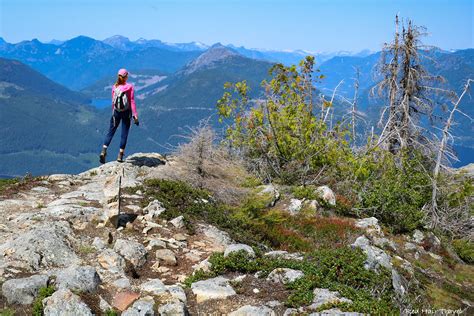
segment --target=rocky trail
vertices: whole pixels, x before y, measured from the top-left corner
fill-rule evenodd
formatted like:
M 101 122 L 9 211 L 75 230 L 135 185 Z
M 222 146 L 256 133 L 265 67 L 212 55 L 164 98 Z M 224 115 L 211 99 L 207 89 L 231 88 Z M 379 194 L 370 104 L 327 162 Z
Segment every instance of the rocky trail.
M 182 215 L 167 221 L 158 216 L 167 211 L 159 200 L 147 200 L 140 189 L 130 190 L 143 184 L 145 179 L 167 177 L 180 171 L 180 165 L 157 154 L 134 154 L 122 164 L 112 162 L 77 175 L 53 175 L 36 179 L 18 189 L 3 192 L 0 203 L 0 280 L 1 286 L 0 307 L 13 313 L 4 315 L 30 315 L 35 313 L 35 303 L 42 289 L 52 288 L 54 292 L 40 302 L 44 315 L 189 315 L 268 315 L 331 314 L 360 315 L 355 312 L 342 312 L 336 308 L 313 312 L 325 304 L 353 302 L 334 291 L 323 288 L 314 288 L 312 305 L 289 309 L 284 303 L 289 291 L 285 284 L 303 277 L 303 271 L 285 268 L 274 269 L 267 277 L 261 278 L 258 274 L 228 273 L 204 280 L 194 282 L 187 288 L 184 281 L 197 270 L 209 271 L 210 265 L 208 258 L 212 253 L 223 252 L 225 257 L 234 252 L 245 251 L 250 258 L 256 255 L 251 246 L 237 243 L 225 232 L 204 222 L 198 224 L 192 234 L 187 231 Z M 441 260 L 440 256 L 419 246 L 424 239 L 431 238 L 434 244 L 439 243 L 435 236 L 414 236 L 411 241 L 395 241 L 385 238 L 375 217 L 356 221 L 356 226 L 366 233 L 354 240 L 353 247 L 361 248 L 367 256 L 366 268 L 376 270 L 380 265 L 391 271 L 392 285 L 396 294 L 403 297 L 407 289 L 406 280 L 395 268 L 394 262 L 398 260 L 405 273 L 413 273 L 413 267 L 407 259 L 391 254 L 387 249 L 405 247 L 408 252 Z M 268 251 L 264 256 L 302 260 L 300 254 L 281 251 Z M 296 212 L 300 203 L 292 199 L 288 205 L 289 212 Z

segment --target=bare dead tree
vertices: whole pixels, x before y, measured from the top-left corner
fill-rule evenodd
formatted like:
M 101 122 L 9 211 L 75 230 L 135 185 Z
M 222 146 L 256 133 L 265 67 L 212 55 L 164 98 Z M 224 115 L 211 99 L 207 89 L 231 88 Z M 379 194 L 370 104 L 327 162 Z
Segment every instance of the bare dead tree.
M 428 47 L 422 44 L 420 39 L 426 34 L 425 28 L 414 25 L 410 20 L 402 25 L 401 34 L 399 30 L 400 24 L 398 16 L 396 16 L 394 42 L 385 45 L 379 67 L 379 71 L 384 75 L 384 79 L 377 84 L 372 92 L 376 90 L 379 96 L 387 96 L 388 104 L 382 113 L 379 124 L 383 128 L 377 145 L 387 149 L 392 153 L 395 154 L 406 148 L 415 148 L 420 150 L 428 156 L 432 153 L 433 149 L 429 141 L 428 130 L 422 127 L 421 118 L 427 118 L 431 120 L 432 114 L 438 99 L 433 94 L 450 94 L 450 91 L 439 88 L 438 84 L 445 81 L 442 77 L 432 75 L 421 65 L 422 51 Z
M 437 195 L 438 191 L 438 179 L 441 168 L 448 169 L 441 163 L 446 156 L 447 145 L 448 141 L 452 136 L 450 132 L 451 127 L 454 122 L 454 114 L 459 111 L 458 107 L 465 94 L 469 91 L 472 79 L 468 79 L 461 94 L 457 100 L 453 103 L 453 107 L 450 112 L 447 120 L 444 126 L 442 133 L 442 138 L 440 143 L 435 166 L 433 172 L 432 187 L 431 218 L 431 226 L 436 227 L 439 223 L 440 219 L 440 215 L 438 213 Z

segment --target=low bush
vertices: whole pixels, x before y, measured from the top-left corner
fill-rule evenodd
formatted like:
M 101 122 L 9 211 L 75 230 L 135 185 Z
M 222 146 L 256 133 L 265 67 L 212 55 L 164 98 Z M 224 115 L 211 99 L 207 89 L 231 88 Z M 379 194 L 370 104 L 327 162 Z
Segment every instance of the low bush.
M 32 312 L 33 316 L 41 316 L 44 314 L 42 301 L 46 298 L 52 295 L 55 291 L 55 290 L 54 286 L 50 285 L 50 286 L 40 288 L 38 294 L 38 295 L 35 300 L 32 307 Z
M 461 259 L 465 262 L 469 264 L 474 264 L 474 243 L 471 241 L 464 239 L 455 239 L 457 240 L 453 240 L 452 244 L 456 252 Z
M 348 246 L 335 249 L 321 249 L 308 253 L 303 260 L 288 260 L 257 255 L 256 259 L 249 258 L 246 252 L 242 251 L 230 254 L 227 258 L 221 253 L 215 253 L 210 257 L 211 269 L 210 273 L 199 272 L 187 280 L 188 285 L 200 280 L 231 272 L 237 272 L 250 274 L 260 271 L 260 277 L 267 277 L 270 272 L 276 268 L 287 268 L 299 270 L 304 273 L 304 277 L 287 285 L 290 292 L 286 302 L 288 307 L 298 307 L 311 304 L 313 297 L 313 289 L 318 288 L 327 288 L 333 291 L 338 291 L 343 296 L 352 300 L 353 304 L 337 305 L 344 310 L 376 314 L 395 314 L 397 310 L 392 299 L 394 295 L 392 287 L 386 285 L 391 283 L 391 275 L 388 270 L 382 269 L 378 274 L 363 268 L 366 257 L 360 249 L 352 249 Z

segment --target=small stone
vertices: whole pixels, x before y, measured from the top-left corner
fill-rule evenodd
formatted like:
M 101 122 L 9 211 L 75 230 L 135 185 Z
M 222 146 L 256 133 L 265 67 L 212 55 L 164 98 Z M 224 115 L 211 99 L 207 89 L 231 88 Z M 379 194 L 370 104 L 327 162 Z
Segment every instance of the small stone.
M 114 250 L 131 262 L 134 267 L 138 268 L 144 265 L 146 262 L 147 251 L 143 245 L 135 241 L 122 239 L 118 239 L 114 245 Z
M 420 244 L 423 240 L 424 239 L 424 235 L 420 230 L 416 229 L 413 234 L 412 239 L 415 243 Z
M 148 299 L 141 299 L 134 302 L 132 306 L 131 306 L 120 315 L 122 316 L 154 316 L 155 314 L 153 309 L 154 307 L 154 302 L 152 298 Z
M 126 264 L 124 258 L 111 249 L 106 249 L 99 254 L 97 258 L 98 262 L 104 269 L 108 270 L 113 273 L 121 273 L 125 270 Z
M 378 223 L 378 219 L 374 217 L 371 217 L 362 219 L 356 221 L 355 226 L 359 228 L 365 229 L 366 231 L 370 233 L 372 232 L 379 233 L 381 232 L 381 228 Z
M 267 280 L 273 282 L 285 284 L 288 284 L 295 281 L 300 278 L 304 277 L 304 273 L 302 271 L 285 268 L 276 268 L 268 275 Z
M 166 265 L 173 265 L 173 266 L 177 265 L 177 260 L 175 255 L 173 251 L 169 249 L 158 249 L 156 252 L 156 258 L 162 263 Z
M 178 233 L 176 234 L 172 237 L 178 241 L 186 241 L 187 239 L 187 238 L 184 234 L 180 233 Z
M 167 267 L 160 267 L 156 269 L 156 272 L 161 273 L 166 273 L 170 271 L 171 269 Z
M 111 284 L 117 288 L 123 289 L 127 289 L 131 288 L 130 280 L 127 278 L 123 278 L 116 280 Z
M 230 253 L 237 252 L 243 250 L 249 255 L 249 257 L 253 258 L 255 257 L 255 253 L 251 247 L 245 244 L 231 244 L 225 249 L 224 256 L 225 257 L 229 256 Z
M 206 258 L 206 259 L 197 264 L 193 266 L 193 274 L 197 271 L 201 270 L 204 272 L 210 272 L 211 264 L 209 261 L 209 258 Z
M 321 186 L 317 188 L 316 187 L 315 193 L 319 195 L 321 199 L 331 206 L 335 206 L 336 204 L 336 197 L 333 191 L 327 186 Z
M 187 315 L 186 307 L 185 307 L 184 303 L 180 302 L 172 302 L 161 306 L 158 308 L 158 312 L 160 316 L 183 316 Z
M 267 207 L 271 207 L 275 206 L 280 197 L 280 194 L 273 184 L 270 184 L 266 185 L 262 185 L 257 188 L 261 190 L 259 191 L 258 195 L 262 196 L 269 200 L 267 202 Z
M 276 315 L 274 311 L 268 307 L 266 306 L 257 306 L 245 305 L 234 311 L 228 314 L 228 316 L 246 316 L 250 315 L 269 316 L 274 316 Z
M 298 213 L 301 210 L 302 206 L 302 200 L 292 198 L 290 201 L 290 206 L 289 204 L 288 210 L 290 213 L 290 214 L 294 215 Z
M 95 237 L 92 243 L 92 245 L 95 249 L 100 250 L 102 250 L 106 248 L 106 245 L 101 238 L 97 237 Z
M 170 222 L 173 226 L 177 228 L 181 228 L 184 227 L 185 223 L 184 222 L 184 218 L 181 214 L 181 216 L 179 216 L 171 220 Z
M 171 286 L 166 286 L 166 287 L 172 298 L 175 298 L 184 303 L 188 302 L 187 301 L 186 293 L 185 292 L 183 288 L 179 285 L 169 285 Z
M 260 290 L 256 288 L 254 288 L 253 291 L 253 293 L 257 294 L 260 293 Z
M 331 291 L 327 289 L 319 288 L 315 288 L 313 291 L 314 296 L 313 303 L 309 308 L 312 309 L 316 309 L 323 305 L 328 304 L 335 303 L 333 304 L 340 303 L 352 303 L 352 301 L 346 298 L 340 296 L 339 292 L 335 291 Z
M 99 307 L 102 312 L 106 312 L 110 310 L 112 310 L 112 306 L 101 296 L 99 296 Z
M 147 293 L 158 296 L 165 294 L 167 291 L 167 289 L 163 282 L 159 279 L 150 279 L 150 280 L 144 283 L 140 286 L 140 290 Z
M 165 249 L 166 248 L 166 244 L 163 240 L 157 239 L 151 239 L 149 242 L 147 247 L 146 248 L 147 250 L 151 250 L 155 248 L 161 249 Z

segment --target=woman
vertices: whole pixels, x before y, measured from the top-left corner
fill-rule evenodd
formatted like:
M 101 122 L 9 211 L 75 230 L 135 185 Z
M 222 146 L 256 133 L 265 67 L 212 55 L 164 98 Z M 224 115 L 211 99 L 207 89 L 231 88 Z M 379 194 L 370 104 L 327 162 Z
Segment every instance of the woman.
M 135 123 L 138 127 L 139 123 L 134 96 L 134 88 L 132 84 L 127 83 L 128 76 L 128 72 L 125 68 L 118 71 L 118 77 L 116 82 L 112 87 L 112 108 L 113 112 L 111 117 L 109 130 L 105 138 L 102 150 L 100 154 L 100 163 L 105 163 L 107 153 L 107 149 L 121 121 L 122 123 L 120 149 L 117 160 L 119 162 L 123 162 L 124 151 L 126 146 L 132 115 Z

